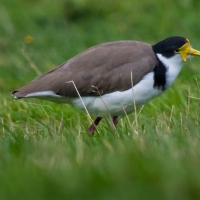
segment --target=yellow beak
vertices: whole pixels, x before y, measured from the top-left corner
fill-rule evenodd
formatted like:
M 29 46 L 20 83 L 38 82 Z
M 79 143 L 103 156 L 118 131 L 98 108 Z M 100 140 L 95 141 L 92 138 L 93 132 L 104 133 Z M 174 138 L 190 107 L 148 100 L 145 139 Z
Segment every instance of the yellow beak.
M 187 43 L 185 44 L 179 49 L 180 50 L 174 53 L 179 53 L 182 57 L 183 61 L 186 61 L 187 60 L 187 56 L 190 55 L 196 56 L 200 56 L 200 51 L 194 50 L 196 49 L 191 48 L 190 43 Z

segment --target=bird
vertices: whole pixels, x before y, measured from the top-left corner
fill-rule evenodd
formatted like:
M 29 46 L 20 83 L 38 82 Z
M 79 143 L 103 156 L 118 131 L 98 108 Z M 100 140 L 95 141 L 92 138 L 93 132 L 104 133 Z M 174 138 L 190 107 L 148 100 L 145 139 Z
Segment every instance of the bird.
M 57 103 L 66 103 L 76 107 L 81 110 L 83 110 L 97 117 L 92 123 L 88 130 L 92 134 L 94 134 L 96 127 L 103 118 L 111 117 L 114 126 L 117 127 L 118 120 L 126 114 L 130 114 L 147 103 L 152 99 L 164 93 L 172 84 L 180 72 L 184 62 L 189 58 L 196 56 L 200 56 L 200 52 L 192 48 L 189 40 L 181 36 L 171 36 L 153 45 L 138 41 L 130 40 L 126 40 L 103 43 L 92 47 L 75 56 L 59 66 L 41 75 L 22 87 L 12 92 L 14 99 L 29 98 L 37 98 L 50 101 Z

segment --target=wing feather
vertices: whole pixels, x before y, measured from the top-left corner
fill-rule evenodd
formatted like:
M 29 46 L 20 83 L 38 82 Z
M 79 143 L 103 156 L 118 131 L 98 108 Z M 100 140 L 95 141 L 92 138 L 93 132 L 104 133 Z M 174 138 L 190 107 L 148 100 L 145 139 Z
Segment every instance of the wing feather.
M 158 61 L 156 56 L 152 49 L 151 45 L 145 43 L 134 41 L 122 41 L 120 42 L 114 42 L 102 44 L 91 48 L 78 55 L 56 68 L 45 73 L 18 90 L 14 91 L 16 97 L 22 98 L 28 94 L 35 92 L 46 91 L 52 91 L 59 95 L 67 97 L 77 97 L 78 95 L 72 83 L 65 83 L 73 80 L 81 96 L 95 96 L 100 94 L 105 94 L 117 91 L 124 91 L 131 88 L 131 72 L 133 79 L 133 85 L 136 85 L 145 75 L 153 70 Z M 98 92 L 94 92 L 94 86 Z

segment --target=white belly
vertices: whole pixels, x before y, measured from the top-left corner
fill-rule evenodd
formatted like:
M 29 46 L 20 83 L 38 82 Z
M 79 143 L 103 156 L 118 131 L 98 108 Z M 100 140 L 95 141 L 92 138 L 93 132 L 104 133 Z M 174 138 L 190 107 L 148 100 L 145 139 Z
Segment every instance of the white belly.
M 86 111 L 82 102 L 83 100 L 85 105 L 90 114 L 101 117 L 105 116 L 109 116 L 109 114 L 112 116 L 121 116 L 125 115 L 124 110 L 125 109 L 127 114 L 128 114 L 134 111 L 134 100 L 136 104 L 136 108 L 138 108 L 145 104 L 153 98 L 163 93 L 163 91 L 159 89 L 153 87 L 154 82 L 153 75 L 153 71 L 144 77 L 139 83 L 132 88 L 128 90 L 121 92 L 116 92 L 109 94 L 102 95 L 101 97 L 83 97 L 82 96 L 82 101 L 79 97 L 75 98 L 66 98 L 58 95 L 51 91 L 36 92 L 27 95 L 26 98 L 39 98 L 51 101 L 58 103 L 66 103 L 71 104 L 84 111 Z
M 108 116 L 109 114 L 112 116 L 120 116 L 125 115 L 124 110 L 125 109 L 127 114 L 128 114 L 134 111 L 134 100 L 136 104 L 136 108 L 138 108 L 145 104 L 153 98 L 163 93 L 163 91 L 159 89 L 155 89 L 153 86 L 154 82 L 153 77 L 153 72 L 147 75 L 136 85 L 132 88 L 128 90 L 121 92 L 115 92 L 110 94 L 106 94 L 100 97 L 82 97 L 82 99 L 87 108 L 89 112 L 90 113 L 97 116 Z M 80 99 L 76 98 L 71 101 L 73 105 L 83 110 L 84 108 Z

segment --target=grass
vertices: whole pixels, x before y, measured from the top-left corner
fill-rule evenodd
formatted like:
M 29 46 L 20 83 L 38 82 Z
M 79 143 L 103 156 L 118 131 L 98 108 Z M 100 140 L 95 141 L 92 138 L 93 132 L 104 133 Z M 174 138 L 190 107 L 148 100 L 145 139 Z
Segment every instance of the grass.
M 26 1 L 2 0 L 0 8 L 0 139 L 0 199 L 112 199 L 176 199 L 187 200 L 200 198 L 200 160 L 200 133 L 199 124 L 200 98 L 199 57 L 187 62 L 175 83 L 167 92 L 160 97 L 153 100 L 143 108 L 135 123 L 134 114 L 124 117 L 120 120 L 117 132 L 113 128 L 108 120 L 103 120 L 98 127 L 98 132 L 93 136 L 88 134 L 87 129 L 90 123 L 87 115 L 68 105 L 57 105 L 49 102 L 32 99 L 16 101 L 12 99 L 11 92 L 31 80 L 39 74 L 56 66 L 89 47 L 99 43 L 117 40 L 133 39 L 153 43 L 172 35 L 181 35 L 189 38 L 194 48 L 200 49 L 199 35 L 200 31 L 200 26 L 197 20 L 200 5 L 199 1 L 150 1 L 144 0 L 143 2 L 133 1 L 111 3 L 103 0 L 97 4 L 90 0 L 80 1 L 60 0 L 56 1 Z

